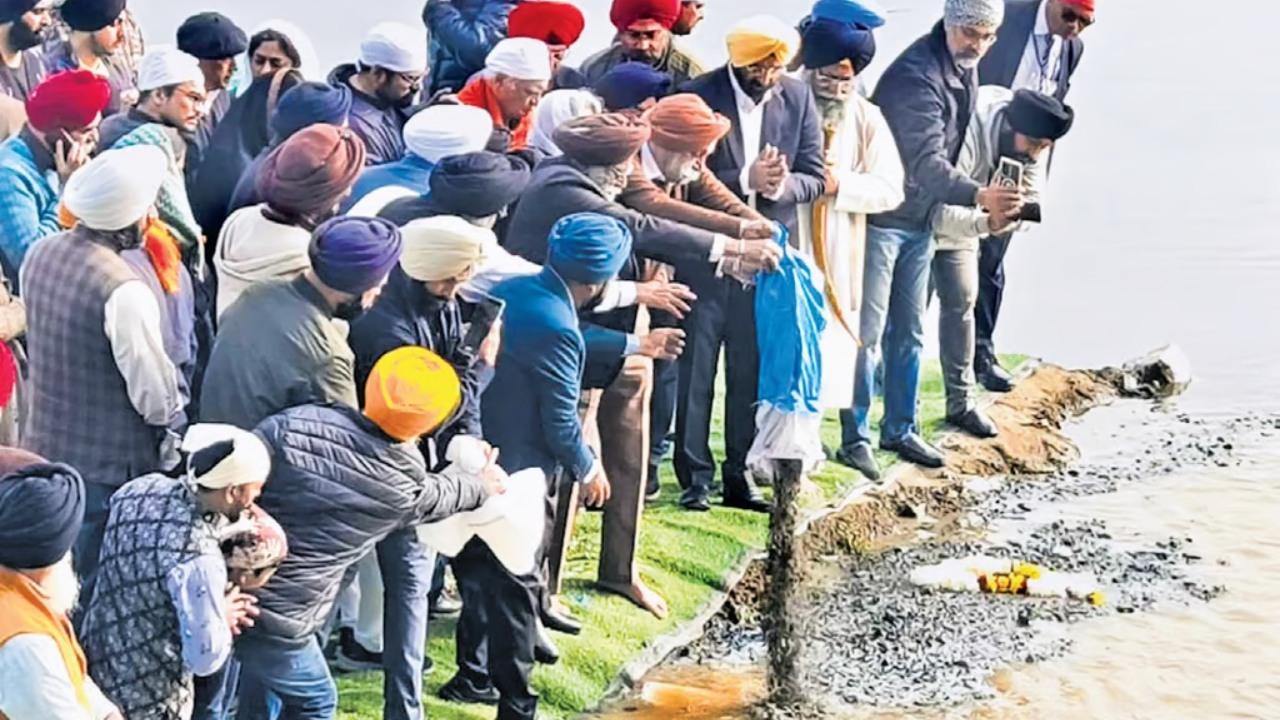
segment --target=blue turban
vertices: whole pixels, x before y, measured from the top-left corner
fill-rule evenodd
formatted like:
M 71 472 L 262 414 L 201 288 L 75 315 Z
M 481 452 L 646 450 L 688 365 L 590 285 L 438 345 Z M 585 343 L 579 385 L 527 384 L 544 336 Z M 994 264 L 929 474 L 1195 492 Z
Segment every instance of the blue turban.
M 72 548 L 80 532 L 85 513 L 85 488 L 79 473 L 65 464 L 38 463 L 24 464 L 0 479 L 0 565 L 15 570 L 30 570 L 46 568 L 57 564 Z
M 659 72 L 647 63 L 631 61 L 619 64 L 611 69 L 594 84 L 593 89 L 601 98 L 607 111 L 616 111 L 637 108 L 641 103 L 650 98 L 661 99 L 670 93 L 673 81 L 671 74 Z
M 0 24 L 15 22 L 20 19 L 24 15 L 32 10 L 39 4 L 39 0 L 0 0 Z
M 853 67 L 855 74 L 860 74 L 873 60 L 876 49 L 874 35 L 869 29 L 849 23 L 820 18 L 812 21 L 804 31 L 802 38 L 801 60 L 806 68 L 816 69 L 839 63 L 847 59 Z
M 624 223 L 610 216 L 587 212 L 565 216 L 553 226 L 548 239 L 549 250 L 548 263 L 563 279 L 583 284 L 602 284 L 614 279 L 631 255 L 632 233 Z
M 313 271 L 323 283 L 334 290 L 351 295 L 361 295 L 379 285 L 388 275 L 398 262 L 402 251 L 402 238 L 399 229 L 392 223 L 384 219 L 340 216 L 327 221 L 317 228 L 312 236 L 309 253 Z
M 528 165 L 521 157 L 484 151 L 445 157 L 433 170 L 429 180 L 430 198 L 438 205 L 453 214 L 474 218 L 482 218 L 498 214 L 516 201 L 529 185 L 532 175 Z
M 248 39 L 244 31 L 226 16 L 215 12 L 202 12 L 187 19 L 177 30 L 177 46 L 182 52 L 202 60 L 220 60 L 235 57 L 245 52 L 248 46 Z
M 815 20 L 823 18 L 860 25 L 870 29 L 875 29 L 883 26 L 886 22 L 885 12 L 876 3 L 866 0 L 862 3 L 851 0 L 817 0 L 811 12 L 811 18 Z
M 273 142 L 280 143 L 310 125 L 323 123 L 341 127 L 345 125 L 352 106 L 353 96 L 351 91 L 346 85 L 338 86 L 315 82 L 305 82 L 292 87 L 280 97 L 270 119 L 270 126 Z

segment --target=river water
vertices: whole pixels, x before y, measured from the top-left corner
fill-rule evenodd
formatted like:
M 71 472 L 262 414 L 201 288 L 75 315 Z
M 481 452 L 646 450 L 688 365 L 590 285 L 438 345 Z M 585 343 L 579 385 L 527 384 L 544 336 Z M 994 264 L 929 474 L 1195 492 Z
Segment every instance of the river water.
M 1076 126 L 1056 154 L 1042 228 L 1017 240 L 1008 260 L 1009 286 L 998 339 L 1002 348 L 1081 368 L 1116 363 L 1174 341 L 1191 357 L 1198 379 L 1178 407 L 1209 417 L 1280 409 L 1280 340 L 1273 317 L 1280 309 L 1280 185 L 1269 172 L 1280 165 L 1280 143 L 1275 138 L 1275 98 L 1280 95 L 1280 67 L 1269 54 L 1280 19 L 1280 5 L 1252 0 L 1227 0 L 1211 5 L 1175 0 L 1168 2 L 1103 2 L 1069 100 L 1078 113 Z M 1075 647 L 1069 656 L 1031 668 L 1014 668 L 996 678 L 1002 698 L 987 707 L 954 711 L 951 718 L 1159 718 L 1275 718 L 1280 712 L 1280 529 L 1273 510 L 1280 504 L 1280 443 L 1272 439 L 1240 448 L 1245 465 L 1227 470 L 1194 470 L 1074 504 L 1067 511 L 1104 518 L 1118 534 L 1192 537 L 1207 557 L 1227 564 L 1206 563 L 1204 570 L 1229 591 L 1208 605 L 1101 619 L 1074 626 Z M 383 19 L 419 23 L 420 0 L 317 4 L 308 0 L 220 0 L 217 6 L 247 28 L 273 17 L 287 18 L 309 33 L 327 67 L 354 57 L 362 30 Z M 797 20 L 807 3 L 711 0 L 708 19 L 688 43 L 709 64 L 724 60 L 721 38 L 734 20 L 754 12 L 773 12 Z M 939 16 L 942 0 L 884 0 L 892 20 L 879 34 L 880 53 L 869 80 Z M 1092 415 L 1078 430 L 1087 457 L 1133 450 L 1142 440 L 1126 431 L 1126 408 Z M 134 0 L 133 6 L 152 42 L 168 42 L 182 17 L 200 8 L 185 2 Z M 588 15 L 588 30 L 570 60 L 608 42 L 607 0 L 579 0 Z M 644 717 L 728 717 L 703 695 L 688 707 Z M 741 684 L 720 676 L 682 682 L 722 691 Z

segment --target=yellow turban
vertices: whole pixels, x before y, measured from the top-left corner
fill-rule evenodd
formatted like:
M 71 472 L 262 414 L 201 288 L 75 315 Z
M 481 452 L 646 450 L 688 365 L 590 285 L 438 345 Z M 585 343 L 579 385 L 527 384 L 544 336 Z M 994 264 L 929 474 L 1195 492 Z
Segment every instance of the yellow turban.
M 400 261 L 401 267 L 410 278 L 422 282 L 432 282 L 453 279 L 480 265 L 485 258 L 488 248 L 497 245 L 497 238 L 491 230 L 479 227 L 455 216 L 439 216 L 413 221 L 401 228 L 404 246 Z
M 731 30 L 727 39 L 728 51 L 732 65 L 736 67 L 744 67 L 756 64 L 771 56 L 776 56 L 782 65 L 786 65 L 790 63 L 800 46 L 799 32 L 783 21 L 771 16 L 759 15 L 745 19 Z
M 387 353 L 375 365 L 366 384 L 364 414 L 390 436 L 401 441 L 413 441 L 436 430 L 450 418 L 461 403 L 461 387 L 458 375 L 454 368 L 433 352 L 419 346 L 405 346 Z

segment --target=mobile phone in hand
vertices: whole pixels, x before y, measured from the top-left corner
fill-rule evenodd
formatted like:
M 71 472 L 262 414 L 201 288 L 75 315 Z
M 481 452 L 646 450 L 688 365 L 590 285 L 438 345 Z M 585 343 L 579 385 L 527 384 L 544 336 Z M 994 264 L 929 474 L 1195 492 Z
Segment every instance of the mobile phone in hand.
M 1001 157 L 997 172 L 997 178 L 998 182 L 1001 187 L 1020 189 L 1022 186 L 1024 167 L 1023 163 L 1006 157 Z
M 480 298 L 472 304 L 476 305 L 472 312 L 468 329 L 464 337 L 462 347 L 473 355 L 477 355 L 481 346 L 488 336 L 494 325 L 502 316 L 505 306 L 504 302 L 487 294 L 481 294 Z

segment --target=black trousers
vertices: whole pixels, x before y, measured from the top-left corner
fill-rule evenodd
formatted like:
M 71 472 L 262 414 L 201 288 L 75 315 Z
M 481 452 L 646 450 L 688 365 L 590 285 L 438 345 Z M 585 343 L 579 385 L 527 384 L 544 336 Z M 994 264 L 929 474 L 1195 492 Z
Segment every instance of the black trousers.
M 759 355 L 756 333 L 754 288 L 744 288 L 734 280 L 708 275 L 690 283 L 699 299 L 685 319 L 686 349 L 679 362 L 675 470 L 687 497 L 710 495 L 713 488 L 715 464 L 709 443 L 719 362 L 722 347 L 725 355 L 726 385 L 724 429 L 726 459 L 721 471 L 726 496 L 739 496 L 746 493 L 746 457 L 755 437 L 755 407 L 758 389 Z
M 981 241 L 979 263 L 979 294 L 975 310 L 976 330 L 976 344 L 975 367 L 980 369 L 996 362 L 996 354 L 993 338 L 1002 303 L 1005 284 L 1004 259 L 1009 247 L 1012 233 L 986 237 Z
M 679 394 L 680 365 L 676 361 L 654 361 L 654 384 L 650 404 L 650 428 L 649 487 L 656 487 L 659 483 L 659 474 L 661 467 L 671 450 L 670 438 Z

